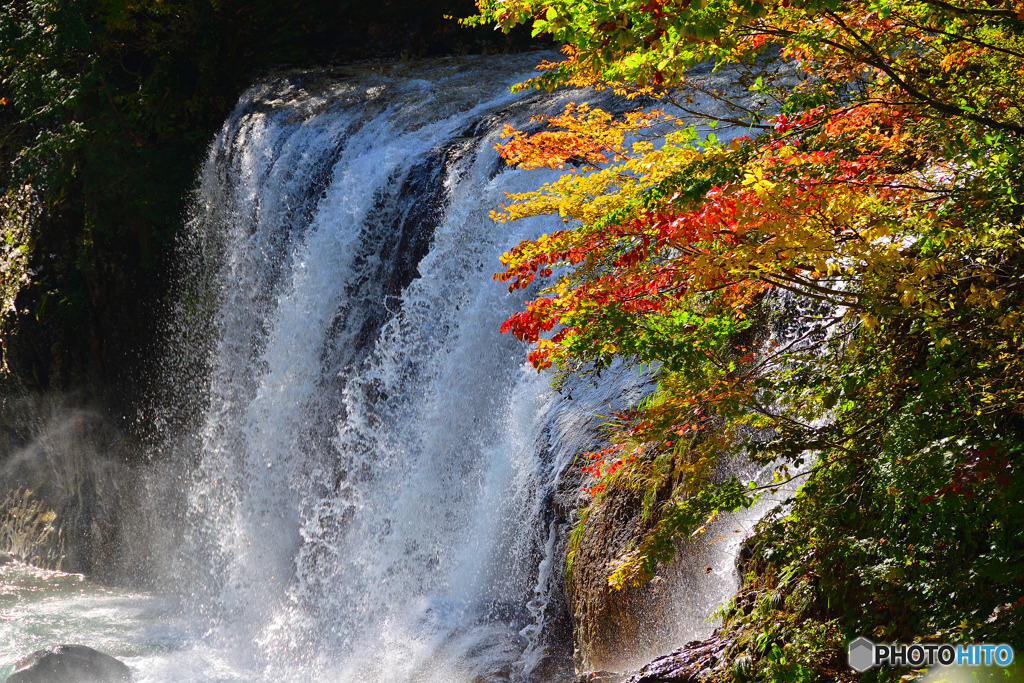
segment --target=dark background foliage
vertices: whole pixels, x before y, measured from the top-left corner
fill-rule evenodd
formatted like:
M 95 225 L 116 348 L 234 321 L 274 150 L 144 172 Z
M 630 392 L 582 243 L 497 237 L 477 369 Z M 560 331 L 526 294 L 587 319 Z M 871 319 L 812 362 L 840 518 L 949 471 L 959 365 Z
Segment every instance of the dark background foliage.
M 147 359 L 155 358 L 156 326 L 173 268 L 174 238 L 184 219 L 186 204 L 204 149 L 243 89 L 270 68 L 339 64 L 364 59 L 406 59 L 440 55 L 515 50 L 528 46 L 527 34 L 508 36 L 486 29 L 466 30 L 444 15 L 465 16 L 474 10 L 470 0 L 363 2 L 349 0 L 4 0 L 0 6 L 0 196 L 29 184 L 42 214 L 31 234 L 30 284 L 19 293 L 16 308 L 2 321 L 8 390 L 87 390 L 91 399 L 126 417 L 134 399 L 147 390 Z

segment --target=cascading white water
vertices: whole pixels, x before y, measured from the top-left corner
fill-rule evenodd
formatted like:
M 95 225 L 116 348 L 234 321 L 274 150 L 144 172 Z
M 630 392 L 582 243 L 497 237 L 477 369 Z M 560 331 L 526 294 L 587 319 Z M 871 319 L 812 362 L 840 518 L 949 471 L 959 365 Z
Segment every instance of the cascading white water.
M 185 579 L 194 608 L 209 618 L 217 648 L 235 653 L 234 665 L 274 680 L 307 679 L 314 672 L 330 680 L 453 680 L 453 676 L 510 675 L 528 643 L 517 632 L 538 616 L 527 609 L 548 534 L 536 522 L 559 455 L 541 447 L 539 430 L 551 400 L 546 378 L 522 369 L 522 345 L 497 333 L 501 323 L 521 302 L 490 282 L 499 255 L 520 240 L 544 231 L 543 220 L 499 230 L 487 215 L 507 190 L 528 189 L 540 178 L 505 173 L 493 149 L 501 124 L 559 104 L 509 95 L 508 87 L 535 56 L 499 68 L 452 60 L 412 75 L 404 68 L 328 78 L 295 74 L 269 80 L 246 94 L 213 146 L 202 178 L 194 227 L 206 287 L 213 289 L 208 385 L 198 462 L 189 474 L 188 531 L 174 574 Z
M 201 178 L 189 237 L 192 263 L 178 320 L 178 383 L 193 392 L 194 440 L 174 438 L 185 497 L 176 512 L 159 512 L 170 529 L 150 555 L 166 563 L 163 582 L 176 585 L 198 630 L 201 666 L 221 672 L 193 680 L 454 681 L 563 680 L 570 670 L 571 643 L 544 638 L 560 583 L 560 531 L 550 503 L 559 475 L 577 452 L 597 446 L 596 413 L 636 404 L 649 378 L 623 367 L 596 386 L 579 387 L 571 401 L 552 394 L 547 377 L 523 366 L 524 346 L 498 328 L 524 301 L 491 281 L 502 251 L 557 226 L 542 218 L 495 225 L 488 213 L 506 200 L 503 193 L 532 190 L 554 174 L 505 169 L 493 148 L 504 122 L 527 125 L 532 114 L 553 112 L 592 93 L 515 96 L 507 88 L 527 75 L 538 55 L 518 57 L 452 59 L 423 65 L 279 75 L 247 91 L 213 144 Z M 721 551 L 713 594 L 684 597 L 677 633 L 689 637 L 706 628 L 702 621 L 733 585 L 732 551 Z M 164 680 L 179 668 L 166 663 L 147 667 L 147 679 Z M 157 488 L 166 493 L 168 474 L 155 465 Z

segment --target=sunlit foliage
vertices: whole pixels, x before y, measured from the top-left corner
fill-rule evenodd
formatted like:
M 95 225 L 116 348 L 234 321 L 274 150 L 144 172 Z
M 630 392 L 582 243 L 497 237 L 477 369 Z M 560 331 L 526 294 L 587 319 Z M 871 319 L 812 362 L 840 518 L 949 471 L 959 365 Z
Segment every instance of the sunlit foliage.
M 618 118 L 578 105 L 547 121 L 549 129 L 531 136 L 512 131 L 501 153 L 517 165 L 573 166 L 561 180 L 516 197 L 495 216 L 502 220 L 537 214 L 560 214 L 567 228 L 521 244 L 505 255 L 501 279 L 514 289 L 541 282 L 543 290 L 503 327 L 533 345 L 530 362 L 562 373 L 599 372 L 618 356 L 659 369 L 660 389 L 634 412 L 618 416 L 609 450 L 591 456 L 592 494 L 616 484 L 648 489 L 654 531 L 609 572 L 612 585 L 644 581 L 674 554 L 678 537 L 699 532 L 713 515 L 752 504 L 755 497 L 795 477 L 802 485 L 790 516 L 769 528 L 783 556 L 851 611 L 843 628 L 872 628 L 876 637 L 1020 637 L 1024 549 L 1021 544 L 1022 480 L 1019 461 L 1024 403 L 1021 152 L 1024 93 L 1024 4 L 885 0 L 756 2 L 483 0 L 477 19 L 507 27 L 524 22 L 567 43 L 565 62 L 550 64 L 527 87 L 591 84 L 676 103 L 690 81 L 688 69 L 703 60 L 747 65 L 765 74 L 747 85 L 778 104 L 773 112 L 749 112 L 745 129 L 726 144 L 682 124 L 671 107 Z M 735 455 L 775 470 L 775 481 L 715 480 L 714 464 Z M 909 583 L 914 608 L 894 609 L 895 589 L 906 597 Z

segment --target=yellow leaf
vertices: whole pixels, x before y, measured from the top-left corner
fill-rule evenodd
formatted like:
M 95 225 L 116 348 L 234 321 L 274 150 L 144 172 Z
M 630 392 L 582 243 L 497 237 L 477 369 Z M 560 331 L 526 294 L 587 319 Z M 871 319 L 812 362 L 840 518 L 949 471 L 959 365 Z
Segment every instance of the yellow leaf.
M 860 313 L 860 319 L 865 328 L 872 329 L 878 325 L 879 323 L 878 319 L 873 315 L 869 313 Z

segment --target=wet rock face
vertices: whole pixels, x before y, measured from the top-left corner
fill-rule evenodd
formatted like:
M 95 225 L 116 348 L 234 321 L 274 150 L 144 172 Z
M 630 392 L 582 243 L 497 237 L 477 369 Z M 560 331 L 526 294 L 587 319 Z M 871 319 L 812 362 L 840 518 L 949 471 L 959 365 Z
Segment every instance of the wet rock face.
M 616 672 L 596 671 L 588 671 L 580 673 L 576 677 L 576 683 L 622 683 L 625 674 Z
M 612 489 L 590 514 L 578 546 L 573 555 L 570 576 L 570 605 L 574 626 L 574 662 L 578 671 L 623 671 L 629 665 L 620 658 L 644 636 L 639 623 L 641 597 L 638 591 L 628 587 L 616 592 L 608 584 L 609 563 L 640 533 L 639 507 L 640 501 L 632 492 Z
M 612 561 L 638 542 L 649 529 L 641 517 L 642 503 L 641 494 L 633 490 L 612 488 L 589 515 L 582 537 L 573 557 L 570 578 L 569 595 L 574 627 L 574 662 L 577 671 L 608 672 L 631 670 L 668 650 L 673 642 L 679 642 L 672 630 L 676 618 L 673 594 L 679 567 L 669 566 L 661 568 L 656 579 L 642 587 L 627 586 L 617 590 L 608 585 L 608 577 L 612 570 Z
M 38 651 L 19 661 L 15 666 L 15 672 L 6 679 L 6 683 L 129 683 L 131 679 L 130 669 L 124 664 L 116 659 L 85 646 L 77 645 L 61 645 Z

